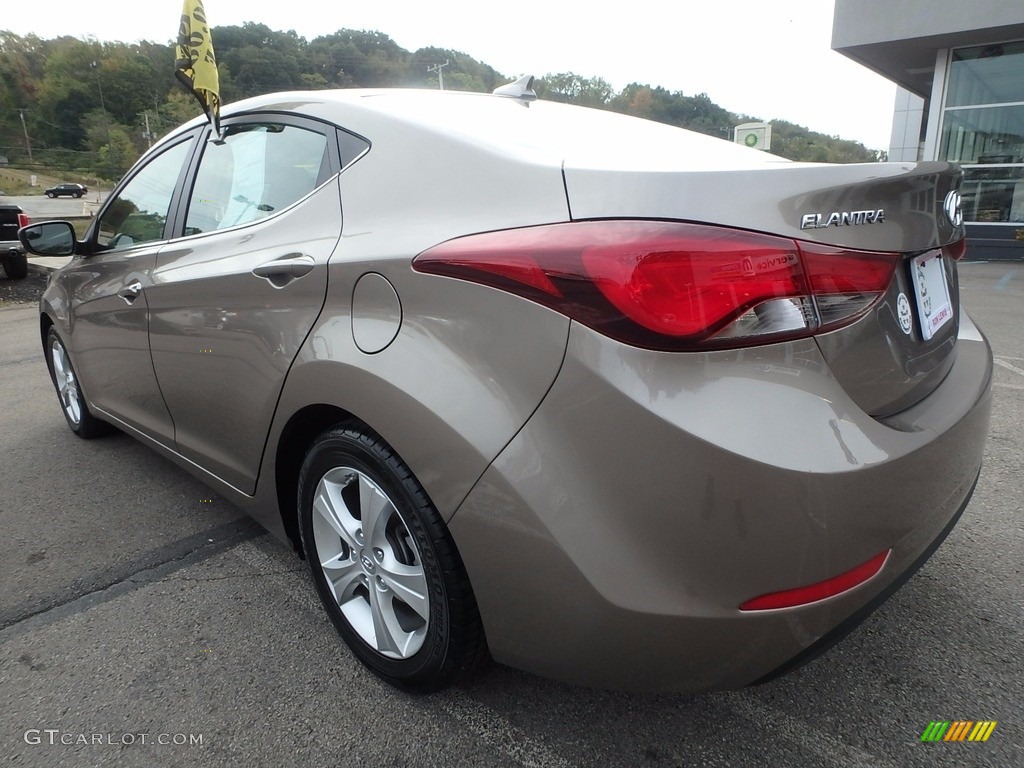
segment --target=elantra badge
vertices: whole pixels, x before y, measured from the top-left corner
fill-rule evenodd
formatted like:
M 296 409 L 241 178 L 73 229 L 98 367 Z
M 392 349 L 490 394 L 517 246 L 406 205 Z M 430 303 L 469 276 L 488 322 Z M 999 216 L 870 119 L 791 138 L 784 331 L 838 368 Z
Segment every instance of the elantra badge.
M 836 211 L 828 214 L 816 213 L 810 213 L 802 215 L 800 227 L 801 230 L 826 228 L 830 226 L 852 226 L 866 224 L 885 223 L 884 209 L 852 211 Z

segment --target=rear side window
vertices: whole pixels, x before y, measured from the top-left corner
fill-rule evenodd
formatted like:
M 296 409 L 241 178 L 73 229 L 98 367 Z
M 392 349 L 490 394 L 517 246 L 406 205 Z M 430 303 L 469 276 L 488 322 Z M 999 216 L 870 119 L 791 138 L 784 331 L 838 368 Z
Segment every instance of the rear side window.
M 276 213 L 300 199 L 314 189 L 328 160 L 326 136 L 314 131 L 290 125 L 271 124 L 230 125 L 222 142 L 207 144 L 197 172 L 186 215 L 185 234 L 190 235 L 242 225 Z

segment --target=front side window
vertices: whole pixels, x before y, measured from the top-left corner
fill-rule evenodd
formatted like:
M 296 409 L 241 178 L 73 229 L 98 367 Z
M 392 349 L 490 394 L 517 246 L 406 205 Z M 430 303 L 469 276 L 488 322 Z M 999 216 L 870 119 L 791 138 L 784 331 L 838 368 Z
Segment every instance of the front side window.
M 189 202 L 185 228 L 185 235 L 198 234 L 246 224 L 282 210 L 311 192 L 316 186 L 327 161 L 327 139 L 323 134 L 295 126 L 276 124 L 229 125 L 223 142 L 206 144 Z
M 173 193 L 183 165 L 187 158 L 191 145 L 191 141 L 184 141 L 167 150 L 153 159 L 135 175 L 108 205 L 101 216 L 98 226 L 98 245 L 105 250 L 119 250 L 143 243 L 162 240 Z
M 1024 224 L 1024 40 L 954 50 L 951 59 L 941 135 L 940 158 L 964 165 L 963 208 L 965 219 L 971 222 Z

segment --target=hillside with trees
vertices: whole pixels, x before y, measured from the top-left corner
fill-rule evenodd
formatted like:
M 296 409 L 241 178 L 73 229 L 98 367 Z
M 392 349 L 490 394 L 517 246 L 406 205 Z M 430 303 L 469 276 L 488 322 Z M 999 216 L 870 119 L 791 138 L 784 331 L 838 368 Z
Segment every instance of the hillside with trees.
M 63 37 L 47 40 L 0 31 L 0 165 L 23 168 L 46 168 L 109 179 L 118 178 L 150 143 L 200 111 L 173 76 L 174 45 L 144 41 L 130 44 Z M 239 26 L 215 27 L 213 33 L 224 103 L 279 90 L 363 87 L 438 87 L 438 77 L 427 68 L 448 61 L 443 73 L 445 89 L 488 92 L 512 78 L 462 52 L 430 46 L 410 53 L 382 32 L 344 29 L 308 41 L 293 31 L 277 32 L 262 24 L 248 23 Z M 574 73 L 549 73 L 538 79 L 535 86 L 541 98 L 627 113 L 728 139 L 734 125 L 753 119 L 721 108 L 704 93 L 690 95 L 647 84 L 631 83 L 618 93 L 601 77 L 584 77 Z M 791 159 L 824 162 L 871 162 L 881 154 L 855 142 L 820 133 L 780 120 L 773 120 L 773 152 Z

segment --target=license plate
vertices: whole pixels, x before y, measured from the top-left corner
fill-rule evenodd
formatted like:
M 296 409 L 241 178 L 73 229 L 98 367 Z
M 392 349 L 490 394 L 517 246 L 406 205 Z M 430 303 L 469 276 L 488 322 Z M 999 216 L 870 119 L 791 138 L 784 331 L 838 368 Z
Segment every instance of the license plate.
M 932 251 L 912 259 L 912 277 L 923 339 L 930 340 L 943 325 L 953 318 L 953 308 L 941 252 Z

